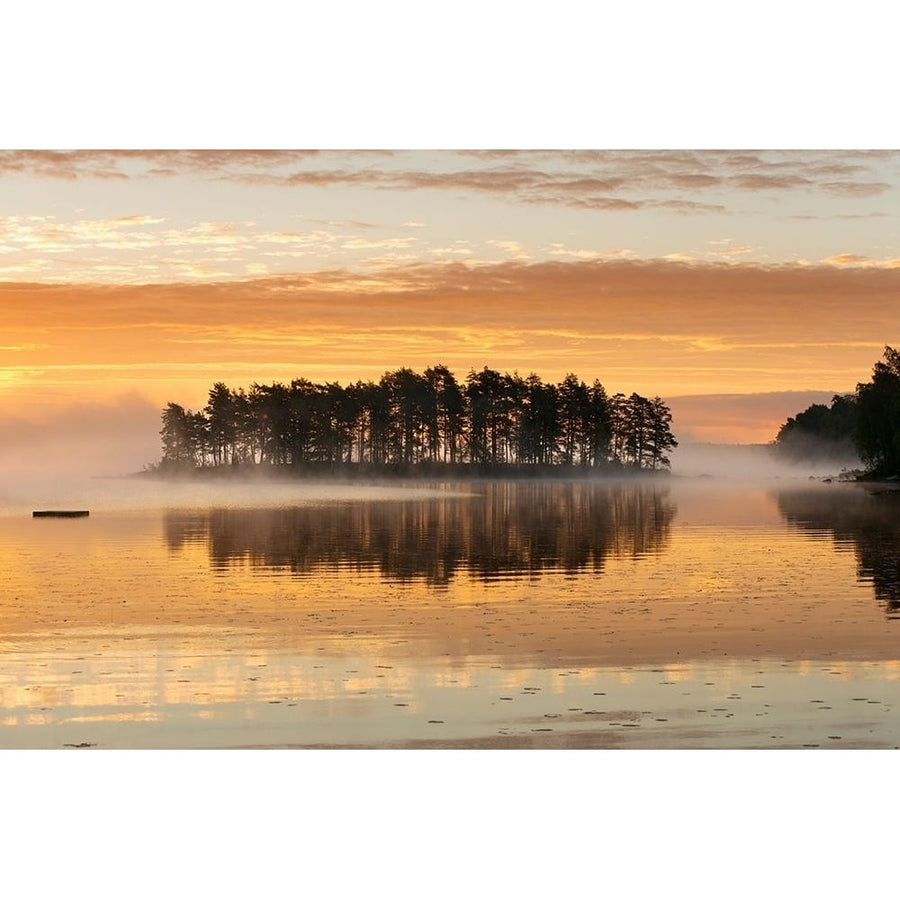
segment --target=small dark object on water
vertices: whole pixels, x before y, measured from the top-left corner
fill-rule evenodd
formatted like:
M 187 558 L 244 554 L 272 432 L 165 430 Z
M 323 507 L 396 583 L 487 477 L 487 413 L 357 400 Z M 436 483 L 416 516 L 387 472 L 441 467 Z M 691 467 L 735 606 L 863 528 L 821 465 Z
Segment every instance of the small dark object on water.
M 36 510 L 31 514 L 35 517 L 56 517 L 65 518 L 88 517 L 90 513 L 88 510 Z

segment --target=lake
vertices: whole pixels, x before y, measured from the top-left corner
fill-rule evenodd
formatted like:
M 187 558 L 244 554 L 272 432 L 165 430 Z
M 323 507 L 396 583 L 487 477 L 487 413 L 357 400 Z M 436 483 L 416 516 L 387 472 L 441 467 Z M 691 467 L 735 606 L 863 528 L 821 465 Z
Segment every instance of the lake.
M 171 485 L 122 479 L 43 487 L 44 495 L 5 492 L 0 513 L 0 748 L 201 748 L 766 748 L 895 747 L 900 745 L 900 620 L 900 493 L 872 493 L 861 485 L 786 479 L 744 484 L 717 479 L 669 478 L 647 481 L 566 481 L 367 486 L 290 483 Z M 62 504 L 92 509 L 85 519 L 32 519 L 30 510 Z

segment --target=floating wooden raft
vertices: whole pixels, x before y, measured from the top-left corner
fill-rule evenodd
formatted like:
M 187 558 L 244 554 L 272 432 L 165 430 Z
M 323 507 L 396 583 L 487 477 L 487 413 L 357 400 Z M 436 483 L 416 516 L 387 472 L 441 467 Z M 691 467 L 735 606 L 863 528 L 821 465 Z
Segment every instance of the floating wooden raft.
M 56 517 L 67 518 L 86 517 L 90 514 L 88 510 L 36 510 L 31 514 L 35 517 Z

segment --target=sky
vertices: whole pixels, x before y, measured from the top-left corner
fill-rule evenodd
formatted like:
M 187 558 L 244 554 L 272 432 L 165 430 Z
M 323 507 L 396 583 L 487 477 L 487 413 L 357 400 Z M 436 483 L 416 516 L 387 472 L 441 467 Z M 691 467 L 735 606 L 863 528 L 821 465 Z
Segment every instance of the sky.
M 485 366 L 556 381 L 571 371 L 614 392 L 662 396 L 673 409 L 675 435 L 685 441 L 766 442 L 789 415 L 866 380 L 886 344 L 896 343 L 900 274 L 900 236 L 897 213 L 900 155 L 889 151 L 588 151 L 299 151 L 32 150 L 0 152 L 0 298 L 4 321 L 0 353 L 0 408 L 16 437 L 43 421 L 126 414 L 146 433 L 166 401 L 200 409 L 213 382 L 221 380 L 234 388 L 301 377 L 317 381 L 376 380 L 389 368 L 446 364 L 461 377 Z

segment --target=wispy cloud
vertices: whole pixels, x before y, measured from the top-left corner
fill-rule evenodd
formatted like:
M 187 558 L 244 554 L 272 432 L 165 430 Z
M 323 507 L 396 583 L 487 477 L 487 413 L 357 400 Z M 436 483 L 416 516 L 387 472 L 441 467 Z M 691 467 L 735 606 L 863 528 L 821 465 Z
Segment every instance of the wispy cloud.
M 321 188 L 338 186 L 407 191 L 432 190 L 483 193 L 522 203 L 553 205 L 617 212 L 659 209 L 679 214 L 712 214 L 731 210 L 724 197 L 729 194 L 802 192 L 858 200 L 876 197 L 893 189 L 890 184 L 875 176 L 878 165 L 894 164 L 899 158 L 891 153 L 835 151 L 561 151 L 478 152 L 450 151 L 429 154 L 403 150 L 394 153 L 284 150 L 60 151 L 0 151 L 0 175 L 66 179 L 161 178 L 185 175 L 250 184 Z
M 343 249 L 357 250 L 380 249 L 396 249 L 408 247 L 415 243 L 415 238 L 388 238 L 381 240 L 370 240 L 359 238 L 355 238 L 345 242 L 341 245 Z
M 884 193 L 892 189 L 890 184 L 883 182 L 824 182 L 819 186 L 827 193 L 838 196 L 861 197 L 869 197 Z
M 50 281 L 85 280 L 138 282 L 176 280 L 183 277 L 241 278 L 250 270 L 247 266 L 275 257 L 290 261 L 314 255 L 318 262 L 326 258 L 338 247 L 339 235 L 324 230 L 304 231 L 270 231 L 258 229 L 254 223 L 202 221 L 185 227 L 172 227 L 161 217 L 136 215 L 126 217 L 65 222 L 50 216 L 0 217 L 0 278 L 17 277 L 31 272 Z M 406 246 L 411 239 L 393 239 L 379 243 L 357 238 L 358 245 L 346 240 L 343 248 L 350 251 L 388 246 Z
M 513 259 L 525 261 L 530 258 L 524 247 L 519 242 L 512 240 L 499 240 L 496 239 L 486 242 L 491 246 L 496 248 L 501 251 L 507 256 Z
M 624 248 L 615 248 L 602 250 L 581 248 L 577 249 L 567 247 L 562 243 L 553 243 L 546 251 L 550 257 L 584 260 L 591 260 L 606 259 L 610 260 L 619 259 L 633 259 L 638 255 L 632 250 Z
M 822 260 L 823 264 L 844 267 L 895 269 L 900 268 L 900 258 L 896 257 L 880 258 L 875 258 L 863 255 L 850 253 L 845 253 L 828 257 Z

